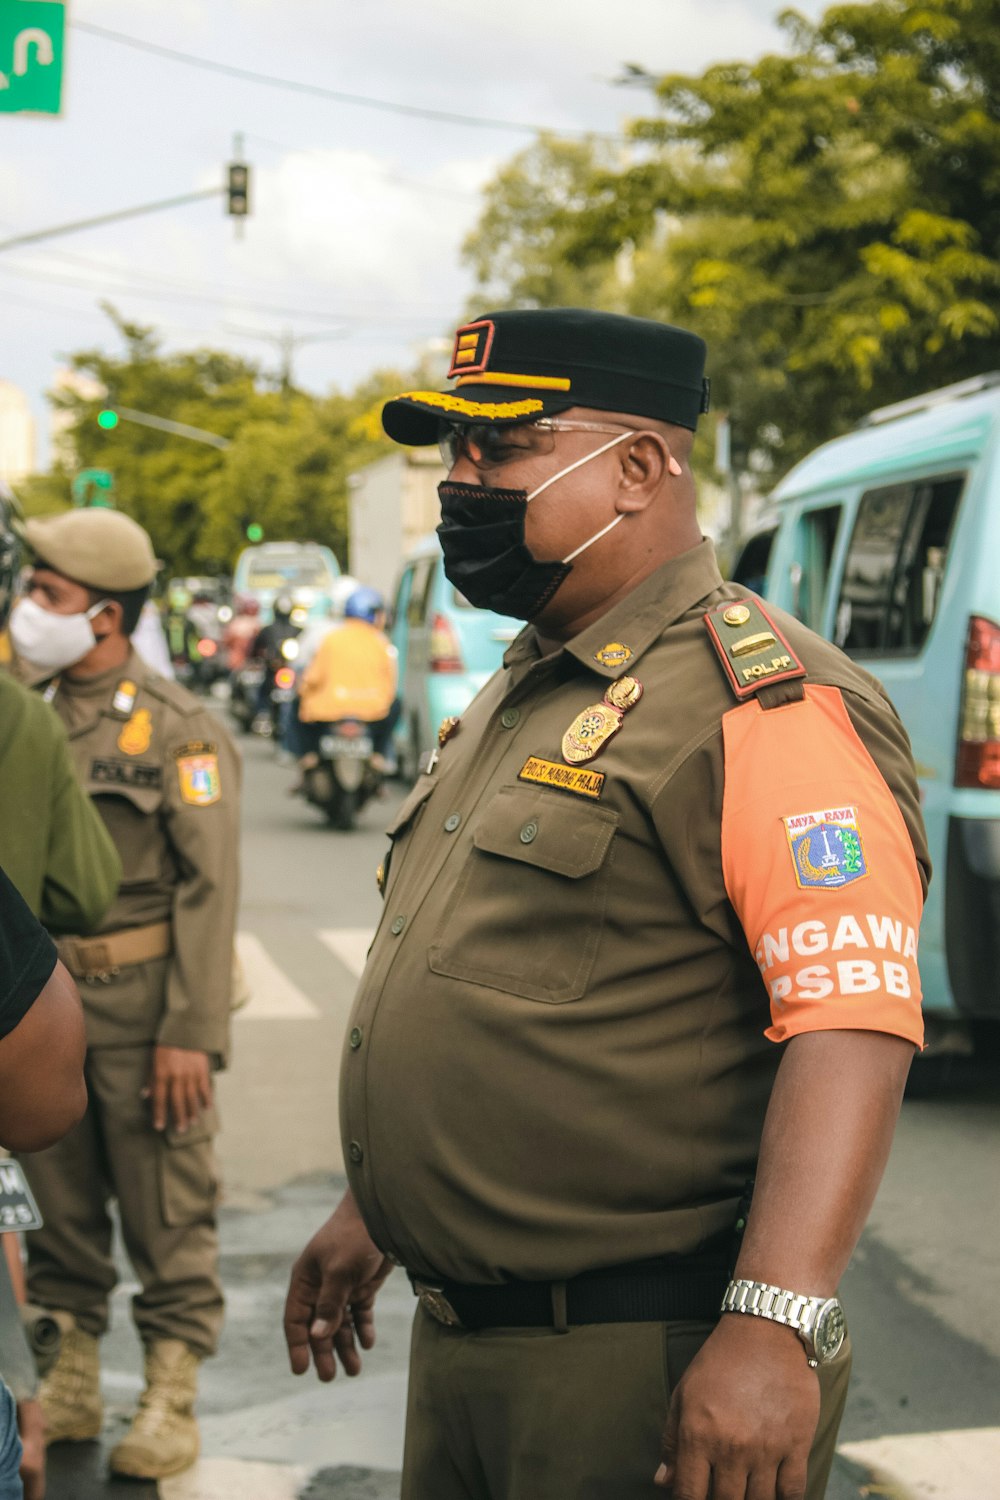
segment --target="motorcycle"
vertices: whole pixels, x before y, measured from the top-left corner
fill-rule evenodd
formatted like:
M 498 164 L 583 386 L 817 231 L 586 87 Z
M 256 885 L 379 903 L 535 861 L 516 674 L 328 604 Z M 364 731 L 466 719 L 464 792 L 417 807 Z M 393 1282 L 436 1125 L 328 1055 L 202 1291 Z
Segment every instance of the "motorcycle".
M 302 790 L 307 801 L 322 810 L 333 827 L 345 831 L 354 827 L 358 811 L 379 791 L 383 777 L 373 764 L 374 745 L 367 725 L 359 720 L 345 719 L 331 724 L 320 740 L 318 763 L 305 771 Z
M 258 692 L 266 670 L 262 661 L 249 659 L 244 665 L 232 674 L 229 704 L 230 713 L 242 733 L 250 733 L 255 715 Z

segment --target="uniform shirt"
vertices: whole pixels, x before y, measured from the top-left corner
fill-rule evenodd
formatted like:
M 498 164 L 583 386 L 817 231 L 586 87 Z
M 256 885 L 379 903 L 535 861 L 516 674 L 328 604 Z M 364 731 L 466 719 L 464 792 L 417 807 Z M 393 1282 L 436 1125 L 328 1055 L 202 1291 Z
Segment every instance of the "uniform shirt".
M 7 674 L 0 672 L 0 863 L 36 917 L 55 934 L 90 932 L 109 908 L 121 879 L 121 862 L 103 822 L 77 780 L 63 727 L 51 709 Z
M 237 751 L 222 720 L 182 686 L 158 677 L 133 650 L 122 667 L 82 681 L 63 676 L 47 690 L 66 728 L 78 778 L 93 799 L 120 856 L 124 873 L 117 899 L 97 930 L 102 934 L 169 921 L 172 929 L 172 953 L 153 974 L 152 964 L 131 966 L 107 983 L 80 982 L 90 1045 L 123 1045 L 149 1040 L 224 1056 L 228 1043 L 233 941 L 238 896 L 240 767 Z
M 342 1069 L 341 1122 L 351 1186 L 375 1243 L 419 1274 L 476 1284 L 509 1278 L 554 1279 L 655 1256 L 692 1253 L 730 1230 L 756 1155 L 783 1039 L 812 1027 L 877 1028 L 921 1040 L 915 941 L 928 862 L 907 736 L 878 684 L 827 642 L 778 614 L 808 680 L 769 686 L 770 708 L 736 699 L 707 632 L 704 613 L 743 594 L 721 580 L 708 542 L 663 567 L 565 647 L 542 659 L 533 627 L 525 630 L 393 820 L 384 910 L 355 1003 Z M 563 733 L 625 673 L 645 690 L 596 759 L 570 766 L 562 754 Z M 862 860 L 839 887 L 826 884 L 822 835 Z
M 4 871 L 0 869 L 0 1037 L 6 1036 L 16 1028 L 52 975 L 56 962 L 56 949 L 51 939 L 34 916 Z

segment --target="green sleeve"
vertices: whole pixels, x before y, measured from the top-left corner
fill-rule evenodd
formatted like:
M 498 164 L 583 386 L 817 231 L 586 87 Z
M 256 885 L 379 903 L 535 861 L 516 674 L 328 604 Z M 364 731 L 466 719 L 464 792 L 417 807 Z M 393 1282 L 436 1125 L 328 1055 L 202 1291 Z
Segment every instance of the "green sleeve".
M 87 933 L 95 928 L 112 904 L 123 875 L 117 851 L 94 804 L 76 779 L 67 743 L 61 734 L 54 758 L 52 784 L 53 806 L 50 837 L 40 915 L 43 924 L 56 933 Z

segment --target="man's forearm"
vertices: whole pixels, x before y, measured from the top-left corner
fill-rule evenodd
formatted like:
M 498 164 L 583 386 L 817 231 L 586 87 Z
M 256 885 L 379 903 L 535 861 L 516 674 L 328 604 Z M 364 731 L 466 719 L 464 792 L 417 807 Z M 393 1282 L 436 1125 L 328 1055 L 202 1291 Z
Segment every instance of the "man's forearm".
M 812 1295 L 834 1294 L 869 1214 L 887 1160 L 913 1050 L 911 1042 L 881 1032 L 834 1031 L 801 1034 L 787 1042 L 765 1119 L 754 1198 L 735 1275 Z

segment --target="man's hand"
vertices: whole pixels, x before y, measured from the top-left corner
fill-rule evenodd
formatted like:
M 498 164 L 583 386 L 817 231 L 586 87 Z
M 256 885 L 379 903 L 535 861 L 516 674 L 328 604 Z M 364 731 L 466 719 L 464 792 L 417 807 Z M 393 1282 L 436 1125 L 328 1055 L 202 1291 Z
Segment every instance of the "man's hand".
M 44 1430 L 42 1408 L 37 1400 L 31 1399 L 19 1402 L 17 1408 L 17 1420 L 23 1451 L 20 1475 L 24 1490 L 24 1500 L 44 1500 L 46 1481 Z
M 156 1045 L 153 1050 L 149 1082 L 143 1094 L 151 1100 L 152 1125 L 155 1130 L 164 1131 L 170 1122 L 178 1132 L 183 1133 L 200 1118 L 202 1110 L 210 1108 L 213 1102 L 209 1056 L 203 1052 L 169 1046 Z
M 336 1353 L 347 1376 L 360 1374 L 361 1360 L 357 1345 L 369 1351 L 375 1344 L 373 1308 L 376 1294 L 393 1267 L 371 1240 L 349 1191 L 328 1221 L 314 1235 L 294 1265 L 285 1307 L 284 1328 L 292 1372 L 298 1376 L 308 1371 L 311 1353 L 318 1378 L 326 1383 L 336 1376 Z
M 654 1480 L 678 1500 L 777 1500 L 801 1500 L 805 1493 L 808 1458 L 819 1417 L 820 1397 L 818 1377 L 808 1364 L 805 1350 L 794 1331 L 750 1316 L 725 1314 L 681 1379 L 673 1395 L 663 1435 L 663 1462 Z

